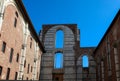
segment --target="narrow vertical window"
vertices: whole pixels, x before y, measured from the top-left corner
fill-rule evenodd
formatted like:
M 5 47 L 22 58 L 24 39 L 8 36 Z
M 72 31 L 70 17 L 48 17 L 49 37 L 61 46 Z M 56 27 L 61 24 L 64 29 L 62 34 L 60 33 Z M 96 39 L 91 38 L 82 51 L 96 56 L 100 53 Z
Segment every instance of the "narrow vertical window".
M 29 69 L 30 65 L 29 63 L 28 66 L 27 73 L 29 73 Z
M 24 67 L 26 67 L 26 59 L 24 62 Z
M 89 66 L 89 62 L 87 54 L 86 56 L 85 54 L 82 58 L 82 67 L 84 68 L 88 68 Z
M 30 42 L 30 48 L 32 48 L 32 38 L 29 39 L 31 39 Z
M 4 43 L 3 41 L 2 48 L 2 52 L 5 53 L 6 45 L 5 41 Z
M 19 62 L 19 54 L 17 54 L 16 62 Z
M 17 18 L 18 16 L 18 12 L 16 10 L 15 14 Z
M 33 68 L 31 65 L 31 73 Z
M 59 69 L 63 68 L 63 54 L 61 53 L 56 53 L 54 57 L 54 67 L 55 69 Z
M 13 48 L 11 48 L 9 61 L 11 64 L 13 56 L 13 50 L 14 52 Z
M 2 74 L 2 66 L 0 66 L 0 77 Z
M 24 75 L 22 75 L 22 81 L 24 79 Z
M 15 72 L 15 80 L 17 80 L 18 72 Z
M 63 48 L 64 42 L 64 34 L 62 30 L 58 30 L 56 33 L 56 34 L 55 47 L 58 48 Z
M 28 80 L 28 77 L 25 79 Z
M 17 18 L 15 18 L 14 23 L 14 27 L 18 26 L 17 25 Z
M 7 71 L 6 80 L 9 80 L 10 70 L 10 68 L 8 68 Z

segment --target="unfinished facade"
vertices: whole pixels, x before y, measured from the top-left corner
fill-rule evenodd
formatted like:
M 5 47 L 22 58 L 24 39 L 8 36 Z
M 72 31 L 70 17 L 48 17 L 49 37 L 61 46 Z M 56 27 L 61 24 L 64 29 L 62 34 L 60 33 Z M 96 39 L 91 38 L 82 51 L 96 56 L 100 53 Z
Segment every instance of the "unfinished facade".
M 45 47 L 46 53 L 43 54 L 42 59 L 41 70 L 40 81 L 120 81 L 120 50 L 119 52 L 120 44 L 120 9 L 114 19 L 110 25 L 110 26 L 101 40 L 98 46 L 96 47 L 82 47 L 78 46 L 80 45 L 80 32 L 77 28 L 77 25 L 75 24 L 64 24 L 58 25 L 60 24 L 52 25 L 43 25 L 43 28 L 40 34 L 40 38 Z M 62 30 L 64 35 L 63 47 L 61 48 L 56 48 L 56 32 L 60 30 Z M 60 62 L 63 64 L 62 68 L 55 68 L 55 54 L 59 52 L 63 54 L 63 62 Z M 84 67 L 84 58 L 87 58 L 88 62 L 87 66 Z
M 80 39 L 79 41 L 80 32 L 78 28 L 77 30 L 77 25 L 75 24 L 63 24 L 59 25 L 59 24 L 57 25 L 43 25 L 43 29 L 40 34 L 40 38 L 41 40 L 44 44 L 46 52 L 42 55 L 41 72 L 40 77 L 40 81 L 90 81 L 88 80 L 96 81 L 96 71 L 94 59 L 91 55 L 92 55 L 94 48 L 80 48 L 79 45 Z M 65 39 L 63 41 L 63 47 L 60 47 L 60 48 L 56 46 L 56 32 L 60 31 L 58 30 L 62 30 L 64 35 L 65 36 L 61 39 Z M 63 55 L 63 59 L 58 61 L 62 61 L 60 65 L 62 64 L 62 67 L 58 68 L 56 68 L 55 59 L 57 58 L 54 56 L 58 53 L 62 53 Z M 89 66 L 87 67 L 83 67 L 82 64 L 82 59 L 85 54 L 88 58 L 89 62 Z M 59 67 L 59 62 L 58 65 Z
M 97 47 L 80 47 L 80 30 L 78 29 L 76 24 L 62 24 L 44 25 L 38 37 L 37 33 L 36 33 L 27 13 L 21 0 L 0 0 L 0 80 L 29 80 L 50 81 L 120 81 L 120 9 L 118 12 L 116 16 L 108 29 Z M 57 36 L 58 31 L 59 32 L 63 32 L 61 36 Z M 57 46 L 58 44 L 62 46 Z M 61 41 L 56 41 L 59 40 Z M 42 59 L 41 57 L 42 54 Z

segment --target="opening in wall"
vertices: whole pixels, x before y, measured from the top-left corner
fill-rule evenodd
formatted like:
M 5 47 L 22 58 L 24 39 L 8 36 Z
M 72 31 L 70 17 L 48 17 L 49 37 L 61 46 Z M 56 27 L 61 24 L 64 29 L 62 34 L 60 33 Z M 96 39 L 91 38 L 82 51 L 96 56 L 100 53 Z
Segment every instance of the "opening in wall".
M 62 30 L 58 30 L 56 33 L 56 34 L 55 47 L 58 48 L 63 48 L 64 42 L 64 32 Z
M 14 49 L 12 48 L 11 48 L 9 61 L 11 64 L 12 61 Z
M 6 80 L 9 80 L 10 70 L 10 68 L 7 69 Z
M 2 66 L 0 66 L 0 77 L 2 74 Z
M 63 54 L 61 53 L 56 53 L 54 56 L 54 68 L 57 69 L 62 69 L 63 67 Z
M 5 53 L 6 45 L 5 41 L 4 43 L 3 41 L 2 48 L 2 52 Z
M 82 67 L 84 68 L 88 68 L 89 66 L 89 60 L 87 55 L 84 55 L 82 58 Z

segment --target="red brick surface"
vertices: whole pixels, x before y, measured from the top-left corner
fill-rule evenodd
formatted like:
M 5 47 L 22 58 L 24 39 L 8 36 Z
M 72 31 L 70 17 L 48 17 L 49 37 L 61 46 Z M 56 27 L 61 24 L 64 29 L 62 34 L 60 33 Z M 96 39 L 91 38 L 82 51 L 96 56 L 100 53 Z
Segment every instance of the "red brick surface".
M 19 13 L 19 12 L 16 7 L 12 5 L 8 5 L 5 9 L 4 15 L 4 19 L 2 25 L 0 33 L 1 34 L 0 39 L 0 66 L 4 67 L 3 68 L 2 72 L 1 79 L 6 79 L 7 68 L 10 68 L 10 74 L 9 78 L 10 80 L 14 80 L 15 78 L 15 72 L 19 72 L 19 68 L 21 53 L 21 49 L 23 41 L 23 26 L 24 28 L 23 22 Z M 31 65 L 33 68 L 35 49 L 35 42 L 36 42 L 32 36 L 33 36 L 35 36 L 30 34 L 28 37 L 27 42 L 26 59 L 26 67 L 24 69 L 24 80 L 28 77 L 29 80 L 32 79 L 33 69 L 31 73 Z M 14 50 L 13 56 L 12 63 L 9 62 L 10 53 L 10 49 L 13 48 Z M 5 43 L 6 41 L 6 49 L 4 54 L 2 51 L 1 52 L 3 40 Z M 37 67 L 38 65 L 37 72 L 39 75 L 40 66 L 40 62 L 39 60 Z M 14 21 L 16 17 L 17 19 L 17 25 L 18 26 L 14 27 Z M 19 62 L 16 62 L 17 53 L 19 53 Z M 30 64 L 30 68 L 29 73 L 27 73 L 28 65 L 29 64 Z M 32 37 L 32 46 L 30 49 L 30 43 L 31 39 L 30 39 Z M 39 48 L 38 54 L 40 54 L 37 56 L 41 56 L 41 51 Z M 15 13 L 17 10 L 18 14 L 18 18 Z M 38 76 L 37 79 L 39 78 Z

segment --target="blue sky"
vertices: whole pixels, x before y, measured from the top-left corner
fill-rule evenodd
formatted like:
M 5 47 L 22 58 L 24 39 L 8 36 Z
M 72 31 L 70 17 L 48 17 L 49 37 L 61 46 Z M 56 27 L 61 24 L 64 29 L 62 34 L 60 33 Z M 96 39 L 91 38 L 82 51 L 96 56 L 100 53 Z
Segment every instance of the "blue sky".
M 61 53 L 56 53 L 54 57 L 55 58 L 54 63 L 54 68 L 59 68 L 57 69 L 63 68 L 63 54 Z
M 60 30 L 56 32 L 56 36 L 55 47 L 58 48 L 63 48 L 64 44 L 64 32 L 61 30 Z
M 107 29 L 118 11 L 120 8 L 120 0 L 33 0 L 22 0 L 27 11 L 34 26 L 37 33 L 38 33 L 42 26 L 42 24 L 77 24 L 79 29 L 80 29 L 80 43 L 81 47 L 84 47 L 97 46 L 104 34 Z

